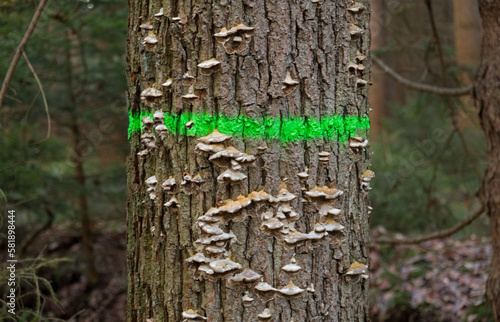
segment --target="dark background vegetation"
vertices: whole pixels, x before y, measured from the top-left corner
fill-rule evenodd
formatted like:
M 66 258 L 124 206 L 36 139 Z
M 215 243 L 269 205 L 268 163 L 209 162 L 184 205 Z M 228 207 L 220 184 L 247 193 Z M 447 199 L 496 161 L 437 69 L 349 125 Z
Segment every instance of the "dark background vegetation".
M 46 320 L 57 319 L 79 321 L 124 320 L 126 305 L 126 189 L 125 160 L 128 152 L 127 129 L 125 62 L 124 57 L 128 10 L 126 0 L 86 0 L 82 1 L 49 1 L 25 52 L 39 79 L 39 84 L 24 57 L 18 64 L 0 115 L 0 204 L 2 219 L 0 258 L 5 263 L 5 214 L 8 209 L 16 209 L 16 224 L 19 290 L 17 312 L 22 320 Z M 477 195 L 485 165 L 486 153 L 485 141 L 469 97 L 453 98 L 407 90 L 375 68 L 373 73 L 371 150 L 373 168 L 376 174 L 370 195 L 374 209 L 370 217 L 375 236 L 398 232 L 405 235 L 419 235 L 452 226 L 478 208 Z M 488 226 L 486 218 L 481 218 L 448 240 L 427 242 L 421 246 L 392 247 L 373 245 L 371 272 L 372 317 L 380 321 L 487 321 L 492 318 L 485 304 L 484 286 L 491 249 L 487 238 Z M 446 0 L 433 3 L 431 15 L 424 1 L 373 0 L 373 53 L 405 77 L 422 83 L 452 87 L 468 86 L 480 61 L 476 53 L 464 53 L 464 48 L 477 45 L 480 36 L 462 39 L 471 31 L 456 23 L 461 15 L 477 15 L 473 10 L 453 10 L 461 1 Z M 10 54 L 19 43 L 32 17 L 36 2 L 22 0 L 0 1 L 0 75 L 4 75 L 10 63 Z M 0 272 L 0 301 L 5 301 L 6 272 Z M 86 245 L 82 237 L 87 229 L 91 233 L 90 245 Z M 82 225 L 82 218 L 87 214 L 91 220 L 88 226 Z M 92 249 L 92 257 L 83 255 L 86 246 Z M 48 110 L 50 114 L 50 136 L 48 132 Z M 92 278 L 92 268 L 97 272 L 97 279 Z M 0 319 L 8 317 L 2 309 Z M 87 206 L 82 208 L 82 195 Z

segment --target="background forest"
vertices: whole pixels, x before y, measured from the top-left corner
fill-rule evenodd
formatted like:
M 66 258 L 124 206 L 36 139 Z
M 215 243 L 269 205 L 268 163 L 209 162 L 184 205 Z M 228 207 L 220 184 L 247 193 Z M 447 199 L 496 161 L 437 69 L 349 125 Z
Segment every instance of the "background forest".
M 80 1 L 49 1 L 16 69 L 0 113 L 0 207 L 2 216 L 10 209 L 16 209 L 17 256 L 21 261 L 18 271 L 20 286 L 17 311 L 22 319 L 39 321 L 57 319 L 78 321 L 125 320 L 126 302 L 126 187 L 125 162 L 128 155 L 125 45 L 128 9 L 125 0 L 84 0 Z M 376 242 L 386 235 L 419 236 L 453 226 L 481 207 L 477 197 L 485 165 L 487 147 L 469 96 L 443 96 L 408 89 L 385 73 L 377 64 L 373 64 L 371 96 L 372 120 L 370 147 L 376 177 L 373 181 L 371 221 L 374 239 L 371 262 L 371 314 L 374 321 L 458 321 L 491 321 L 491 315 L 485 301 L 484 292 L 491 249 L 489 242 L 487 217 L 483 216 L 450 238 L 433 240 L 417 245 L 389 245 Z M 463 0 L 430 1 L 394 0 L 372 0 L 372 53 L 404 78 L 429 85 L 460 88 L 470 86 L 480 59 L 480 20 L 475 1 Z M 31 20 L 37 3 L 21 0 L 0 1 L 0 75 L 5 75 L 13 53 Z M 5 300 L 7 272 L 0 271 L 0 302 Z M 4 217 L 1 224 L 0 260 L 6 256 Z M 8 316 L 2 309 L 0 319 Z

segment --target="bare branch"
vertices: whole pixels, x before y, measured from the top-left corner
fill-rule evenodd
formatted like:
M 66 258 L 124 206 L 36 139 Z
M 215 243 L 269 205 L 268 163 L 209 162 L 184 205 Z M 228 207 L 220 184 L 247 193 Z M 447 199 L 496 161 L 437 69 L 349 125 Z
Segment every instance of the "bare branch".
M 419 83 L 411 81 L 403 77 L 384 63 L 383 61 L 376 57 L 372 55 L 371 57 L 372 61 L 386 73 L 398 82 L 407 87 L 413 89 L 440 95 L 458 96 L 465 95 L 470 95 L 472 90 L 472 86 L 465 87 L 461 88 L 451 88 L 441 87 L 424 84 Z
M 40 143 L 46 140 L 50 137 L 51 129 L 51 120 L 50 113 L 45 93 L 43 87 L 39 78 L 36 72 L 30 62 L 24 50 L 22 54 L 39 87 L 39 89 L 41 93 L 44 105 L 47 118 L 47 133 L 46 138 L 41 141 L 37 143 Z
M 414 237 L 402 238 L 401 239 L 395 238 L 381 238 L 373 239 L 372 242 L 378 244 L 388 244 L 392 245 L 409 244 L 418 244 L 426 241 L 448 237 L 452 235 L 471 223 L 478 218 L 485 212 L 485 207 L 483 203 L 480 209 L 475 212 L 467 217 L 463 220 L 451 228 L 432 233 L 427 235 Z
M 9 86 L 12 76 L 19 60 L 33 32 L 44 9 L 48 1 L 49 0 L 41 0 L 29 25 L 18 47 L 14 50 L 14 55 L 1 87 L 0 92 L 0 111 L 1 111 L 7 90 Z

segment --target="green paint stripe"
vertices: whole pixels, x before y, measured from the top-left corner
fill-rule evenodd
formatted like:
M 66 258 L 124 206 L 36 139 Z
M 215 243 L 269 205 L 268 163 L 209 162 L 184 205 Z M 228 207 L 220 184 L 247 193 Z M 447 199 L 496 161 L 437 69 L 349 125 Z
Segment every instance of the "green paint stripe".
M 173 114 L 165 113 L 165 124 L 169 131 L 178 135 L 183 135 L 199 137 L 209 135 L 216 127 L 222 133 L 232 136 L 236 136 L 248 138 L 278 139 L 285 142 L 323 138 L 328 139 L 337 139 L 341 141 L 345 141 L 350 137 L 354 136 L 358 133 L 362 133 L 369 130 L 370 124 L 368 117 L 345 116 L 345 117 L 337 115 L 324 117 L 320 120 L 305 117 L 303 118 L 292 117 L 282 118 L 251 118 L 243 116 L 235 118 L 231 118 L 224 115 L 213 116 L 208 114 L 193 114 L 189 113 Z M 133 133 L 142 131 L 141 126 L 142 118 L 148 116 L 153 118 L 152 113 L 147 112 L 143 112 L 133 115 L 129 111 L 129 119 L 128 138 Z M 192 119 L 194 123 L 192 129 L 187 129 L 183 126 Z

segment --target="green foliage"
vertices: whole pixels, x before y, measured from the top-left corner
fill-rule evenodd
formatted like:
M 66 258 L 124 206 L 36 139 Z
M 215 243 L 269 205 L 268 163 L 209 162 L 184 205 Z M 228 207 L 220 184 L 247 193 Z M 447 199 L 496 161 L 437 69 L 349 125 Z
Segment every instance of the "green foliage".
M 475 195 L 479 188 L 484 165 L 481 161 L 485 159 L 485 150 L 484 141 L 481 130 L 462 116 L 463 124 L 458 125 L 459 133 L 453 128 L 449 114 L 440 100 L 433 96 L 421 95 L 404 107 L 393 103 L 390 107 L 390 116 L 385 118 L 384 129 L 377 140 L 372 138 L 372 149 L 375 153 L 371 161 L 377 176 L 372 182 L 373 189 L 370 195 L 374 209 L 371 220 L 373 225 L 383 225 L 392 232 L 416 233 L 450 227 L 473 211 L 477 205 Z
M 0 271 L 0 285 L 2 285 L 0 292 L 1 296 L 0 301 L 1 310 L 0 311 L 0 320 L 5 321 L 46 321 L 53 320 L 46 317 L 42 314 L 43 308 L 47 301 L 58 302 L 50 282 L 36 273 L 41 269 L 46 268 L 54 269 L 61 263 L 69 261 L 64 258 L 53 259 L 39 258 L 26 260 L 18 261 L 16 265 L 16 316 L 14 319 L 12 314 L 8 313 L 5 300 L 8 292 L 9 270 L 4 269 Z

